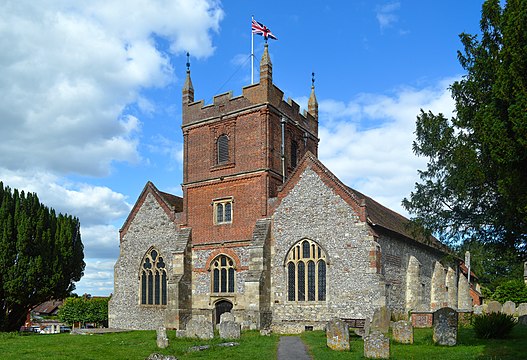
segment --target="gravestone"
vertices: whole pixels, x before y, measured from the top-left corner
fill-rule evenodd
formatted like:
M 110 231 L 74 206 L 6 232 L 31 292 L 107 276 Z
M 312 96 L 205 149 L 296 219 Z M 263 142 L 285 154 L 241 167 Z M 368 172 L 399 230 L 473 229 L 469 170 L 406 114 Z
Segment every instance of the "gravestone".
M 508 315 L 514 315 L 514 314 L 516 310 L 516 306 L 514 302 L 510 301 L 506 301 L 502 306 L 501 312 Z
M 159 327 L 157 330 L 157 346 L 162 349 L 168 347 L 169 343 L 169 341 L 166 332 L 166 328 L 164 327 Z
M 497 301 L 490 301 L 487 305 L 486 313 L 497 313 L 501 312 L 501 308 L 502 308 L 501 304 Z
M 171 355 L 165 355 L 157 353 L 154 353 L 150 355 L 144 360 L 178 360 L 175 356 Z
M 224 312 L 220 317 L 220 323 L 230 321 L 234 322 L 235 320 L 234 315 L 230 312 Z
M 239 339 L 241 334 L 241 326 L 240 324 L 233 321 L 225 321 L 227 322 L 220 323 L 219 326 L 219 334 L 220 338 L 225 339 Z
M 433 317 L 433 339 L 434 343 L 441 345 L 445 345 L 452 346 L 456 345 L 457 341 L 458 319 L 458 314 L 455 309 L 450 308 L 446 307 L 438 310 L 434 312 Z
M 474 315 L 481 315 L 483 312 L 483 306 L 481 305 L 474 305 L 473 310 Z
M 339 351 L 346 350 L 350 351 L 349 335 L 349 331 L 347 323 L 339 319 L 333 319 L 327 323 L 326 329 L 327 345 L 330 349 Z
M 410 322 L 403 320 L 395 322 L 392 326 L 392 334 L 393 340 L 399 343 L 408 344 L 413 344 L 413 327 Z
M 380 332 L 378 331 L 372 331 L 370 334 L 364 337 L 364 357 L 374 359 L 389 359 L 390 355 L 390 347 L 389 338 Z
M 516 310 L 517 310 L 518 317 L 519 316 L 527 315 L 527 303 L 522 303 L 520 304 L 519 304 Z
M 527 326 L 527 315 L 523 315 L 518 317 L 518 324 Z
M 382 306 L 379 308 L 375 309 L 369 328 L 369 331 L 379 331 L 384 334 L 388 333 L 390 324 L 390 320 L 391 316 L 390 311 L 386 306 Z M 367 335 L 369 333 L 364 333 Z
M 213 325 L 211 321 L 206 319 L 205 315 L 196 315 L 191 318 L 191 320 L 187 323 L 185 332 L 187 337 L 196 337 L 202 339 L 212 339 L 214 336 L 214 332 Z

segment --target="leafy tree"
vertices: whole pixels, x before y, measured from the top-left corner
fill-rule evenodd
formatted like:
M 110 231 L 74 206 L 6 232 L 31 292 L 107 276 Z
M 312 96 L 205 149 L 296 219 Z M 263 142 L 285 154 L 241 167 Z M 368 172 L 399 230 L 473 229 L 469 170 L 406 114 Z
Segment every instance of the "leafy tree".
M 54 210 L 41 204 L 36 194 L 20 192 L 6 187 L 0 181 L 0 331 L 16 331 L 23 323 L 29 310 L 36 305 L 53 298 L 64 298 L 75 288 L 74 282 L 81 279 L 85 267 L 83 249 L 79 230 L 80 224 L 78 219 L 68 215 L 56 214 Z
M 456 107 L 456 115 L 450 120 L 443 115 L 421 110 L 416 122 L 416 140 L 412 147 L 417 155 L 429 158 L 426 170 L 418 172 L 421 180 L 408 199 L 403 199 L 403 206 L 414 216 L 417 223 L 424 226 L 444 240 L 453 243 L 469 239 L 502 244 L 504 249 L 512 247 L 525 252 L 527 231 L 527 0 L 508 0 L 502 8 L 500 0 L 486 0 L 482 6 L 481 37 L 464 33 L 459 35 L 465 51 L 457 53 L 460 63 L 467 73 L 461 80 L 453 83 L 450 88 Z
M 109 298 L 104 298 L 70 297 L 65 300 L 63 304 L 59 309 L 58 315 L 60 320 L 71 325 L 78 323 L 84 324 L 87 323 L 92 323 L 106 325 L 108 321 L 108 304 Z
M 507 301 L 511 301 L 517 304 L 523 303 L 527 302 L 527 287 L 523 280 L 518 280 L 517 279 L 513 280 L 507 281 L 498 286 L 492 295 L 492 299 L 503 303 Z
M 471 269 L 478 277 L 483 292 L 488 291 L 482 295 L 488 298 L 497 287 L 504 282 L 513 279 L 517 279 L 523 281 L 523 265 L 520 254 L 513 248 L 505 249 L 498 244 L 484 244 L 475 240 L 467 240 L 458 248 L 457 253 L 460 258 L 464 258 L 465 251 L 470 251 L 471 257 Z

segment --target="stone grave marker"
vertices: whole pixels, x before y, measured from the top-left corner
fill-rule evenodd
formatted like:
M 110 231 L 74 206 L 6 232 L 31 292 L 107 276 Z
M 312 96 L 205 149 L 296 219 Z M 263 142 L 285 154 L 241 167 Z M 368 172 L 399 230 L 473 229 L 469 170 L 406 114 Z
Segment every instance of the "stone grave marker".
M 392 330 L 393 340 L 399 343 L 406 344 L 413 344 L 413 327 L 410 322 L 403 320 L 395 322 L 392 326 Z
M 385 306 L 381 306 L 380 308 L 375 309 L 371 322 L 369 329 L 369 331 L 374 331 L 376 330 L 386 334 L 389 330 L 391 314 L 389 309 Z
M 162 326 L 157 329 L 157 346 L 162 349 L 167 348 L 169 344 L 169 341 L 167 336 L 166 329 L 166 328 Z
M 473 310 L 474 315 L 481 315 L 483 312 L 483 305 L 474 305 Z
M 523 315 L 518 317 L 518 324 L 527 326 L 527 315 Z
M 220 318 L 219 331 L 220 338 L 225 339 L 239 339 L 241 332 L 241 324 L 234 322 L 234 316 L 229 312 L 225 312 L 227 313 L 222 314 Z
M 506 301 L 502 306 L 501 312 L 508 315 L 514 315 L 516 310 L 516 306 L 514 302 L 510 301 Z
M 502 306 L 498 301 L 490 301 L 487 305 L 486 313 L 497 313 L 501 312 Z
M 446 307 L 438 310 L 434 312 L 433 317 L 433 340 L 435 344 L 453 346 L 457 344 L 458 316 L 457 311 L 451 308 Z
M 330 349 L 339 351 L 346 350 L 350 351 L 349 334 L 349 329 L 347 323 L 339 319 L 333 319 L 327 323 L 326 329 L 327 345 Z
M 520 316 L 527 315 L 527 303 L 522 303 L 520 304 L 519 304 L 516 310 L 519 317 Z
M 202 339 L 212 339 L 214 336 L 214 332 L 213 325 L 211 321 L 206 319 L 205 315 L 194 315 L 191 319 L 187 324 L 185 334 L 188 337 L 196 337 Z
M 390 355 L 390 347 L 389 338 L 383 334 L 379 331 L 371 331 L 371 333 L 364 337 L 364 357 L 372 359 L 389 359 Z

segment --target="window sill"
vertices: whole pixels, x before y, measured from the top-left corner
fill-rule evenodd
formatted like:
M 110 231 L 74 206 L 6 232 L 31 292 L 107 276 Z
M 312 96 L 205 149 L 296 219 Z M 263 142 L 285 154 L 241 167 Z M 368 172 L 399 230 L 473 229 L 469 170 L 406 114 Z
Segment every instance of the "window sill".
M 233 162 L 228 162 L 224 163 L 218 164 L 212 166 L 210 169 L 211 172 L 222 170 L 231 168 L 235 167 L 235 163 Z

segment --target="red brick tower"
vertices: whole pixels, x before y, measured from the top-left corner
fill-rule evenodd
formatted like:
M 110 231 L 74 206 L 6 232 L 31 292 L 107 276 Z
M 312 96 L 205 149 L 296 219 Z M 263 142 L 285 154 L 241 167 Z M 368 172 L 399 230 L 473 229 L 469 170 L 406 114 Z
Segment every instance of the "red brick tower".
M 203 246 L 236 242 L 240 246 L 251 238 L 256 221 L 269 215 L 268 199 L 275 197 L 278 189 L 307 150 L 317 155 L 318 137 L 318 108 L 313 85 L 307 112 L 300 113 L 298 104 L 291 100 L 283 101 L 283 92 L 272 83 L 272 65 L 266 43 L 260 65 L 260 82 L 243 88 L 243 95 L 233 98 L 231 92 L 214 96 L 213 104 L 205 105 L 203 101 L 194 101 L 194 94 L 188 62 L 186 81 L 182 92 L 183 110 L 182 128 L 184 140 L 184 161 L 183 180 L 184 208 L 183 227 L 192 227 L 192 244 Z

